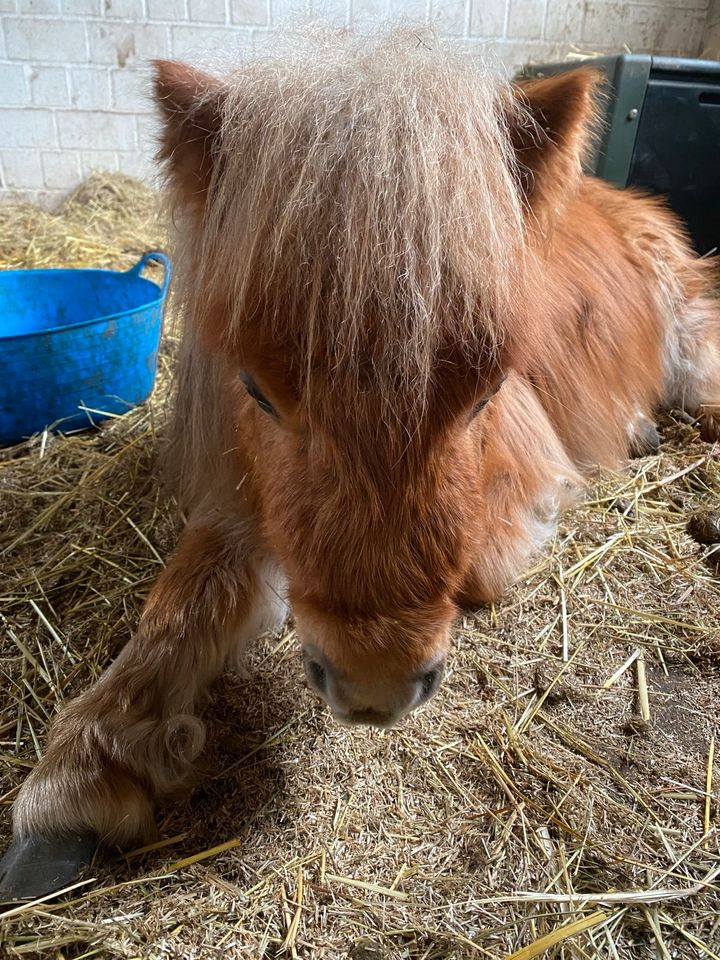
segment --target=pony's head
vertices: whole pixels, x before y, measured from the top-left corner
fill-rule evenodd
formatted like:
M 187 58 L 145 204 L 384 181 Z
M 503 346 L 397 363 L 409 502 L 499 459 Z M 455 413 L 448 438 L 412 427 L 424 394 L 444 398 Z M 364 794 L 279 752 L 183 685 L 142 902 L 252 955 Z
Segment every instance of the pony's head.
M 178 63 L 156 64 L 156 95 L 165 117 L 162 150 L 181 219 L 186 313 L 204 350 L 221 353 L 229 378 L 215 388 L 231 397 L 237 426 L 236 440 L 263 537 L 271 544 L 285 572 L 310 682 L 344 721 L 388 725 L 431 696 L 437 688 L 464 579 L 495 518 L 486 516 L 484 489 L 492 479 L 484 447 L 492 422 L 492 400 L 519 351 L 531 349 L 535 332 L 522 280 L 533 251 L 527 237 L 577 182 L 583 125 L 589 114 L 591 79 L 580 73 L 519 90 L 464 58 L 454 58 L 413 35 L 393 35 L 376 40 L 308 36 L 301 51 L 249 63 L 221 82 Z

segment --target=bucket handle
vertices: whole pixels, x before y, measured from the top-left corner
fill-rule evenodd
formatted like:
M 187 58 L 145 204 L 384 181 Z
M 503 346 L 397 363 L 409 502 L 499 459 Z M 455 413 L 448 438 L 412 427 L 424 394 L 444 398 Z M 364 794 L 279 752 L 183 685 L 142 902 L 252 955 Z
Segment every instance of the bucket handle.
M 164 299 L 166 295 L 172 274 L 172 265 L 169 257 L 164 253 L 160 251 L 149 251 L 144 253 L 138 262 L 126 272 L 134 276 L 139 276 L 149 261 L 153 261 L 162 265 L 164 269 L 164 276 L 161 288 L 160 299 Z

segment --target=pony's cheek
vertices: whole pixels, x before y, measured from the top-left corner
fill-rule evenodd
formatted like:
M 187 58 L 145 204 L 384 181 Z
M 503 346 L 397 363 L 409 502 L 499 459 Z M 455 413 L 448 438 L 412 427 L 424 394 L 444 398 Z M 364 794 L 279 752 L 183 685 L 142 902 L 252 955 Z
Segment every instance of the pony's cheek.
M 313 507 L 303 496 L 303 473 L 292 471 L 292 465 L 282 456 L 269 456 L 261 466 L 257 475 L 258 500 L 263 536 L 272 548 L 290 584 L 290 601 L 293 605 L 293 584 L 302 584 L 306 590 L 315 587 L 313 572 L 318 565 L 319 558 L 316 552 L 320 549 L 312 528 L 307 521 L 307 514 Z

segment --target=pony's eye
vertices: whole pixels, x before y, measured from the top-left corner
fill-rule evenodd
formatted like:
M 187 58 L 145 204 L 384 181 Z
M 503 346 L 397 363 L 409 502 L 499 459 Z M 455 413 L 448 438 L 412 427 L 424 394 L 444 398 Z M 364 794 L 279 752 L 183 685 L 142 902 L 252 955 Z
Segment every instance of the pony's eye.
M 497 393 L 507 378 L 506 374 L 499 382 L 493 392 L 487 395 L 478 402 L 473 408 L 471 414 L 471 419 L 478 415 L 487 405 Z
M 239 373 L 239 378 L 244 385 L 248 394 L 258 405 L 264 412 L 272 416 L 276 416 L 276 411 L 270 402 L 266 399 L 250 376 L 242 369 Z
M 477 403 L 473 408 L 471 414 L 471 419 L 477 416 L 485 407 L 489 402 L 492 397 L 491 396 L 487 396 Z

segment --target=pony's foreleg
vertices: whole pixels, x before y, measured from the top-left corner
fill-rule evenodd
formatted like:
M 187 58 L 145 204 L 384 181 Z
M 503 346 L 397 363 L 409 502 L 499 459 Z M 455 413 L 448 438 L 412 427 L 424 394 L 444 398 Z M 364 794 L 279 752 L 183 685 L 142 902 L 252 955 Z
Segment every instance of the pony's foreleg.
M 456 599 L 463 606 L 474 606 L 496 600 L 523 573 L 543 546 L 554 536 L 560 512 L 577 498 L 581 482 L 557 434 L 531 386 L 521 377 L 511 374 L 493 402 L 483 448 L 484 475 L 482 479 L 483 517 L 478 539 L 472 551 L 473 558 Z
M 15 838 L 64 836 L 71 833 L 94 834 L 101 843 L 124 844 L 153 834 L 153 804 L 186 784 L 204 740 L 204 726 L 196 715 L 197 705 L 226 662 L 252 635 L 281 626 L 286 615 L 281 576 L 256 543 L 246 523 L 217 522 L 191 523 L 146 601 L 137 632 L 97 683 L 63 709 L 52 726 L 47 750 L 20 790 L 13 812 Z

